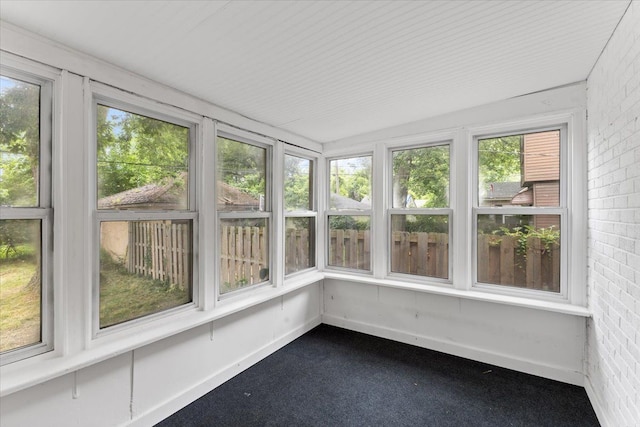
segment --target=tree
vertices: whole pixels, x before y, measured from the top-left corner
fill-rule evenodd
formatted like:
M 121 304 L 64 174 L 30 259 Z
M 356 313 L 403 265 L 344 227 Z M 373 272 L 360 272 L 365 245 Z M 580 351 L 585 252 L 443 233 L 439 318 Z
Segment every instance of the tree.
M 40 148 L 40 86 L 2 77 L 0 83 L 0 205 L 7 206 L 36 206 L 38 202 L 38 191 Z
M 257 199 L 261 196 L 265 196 L 266 184 L 266 150 L 260 147 L 244 143 L 221 137 L 217 139 L 218 167 L 218 177 L 224 182 L 252 196 Z
M 286 155 L 284 167 L 284 201 L 285 209 L 290 210 L 308 210 L 312 208 L 310 204 L 313 183 L 311 181 L 313 174 L 313 164 L 310 160 L 293 156 Z
M 98 198 L 104 197 L 152 183 L 162 184 L 167 180 L 177 178 L 188 171 L 189 153 L 189 128 L 136 114 L 130 113 L 99 105 L 97 109 L 97 136 Z
M 523 135 L 514 135 L 512 136 L 484 139 L 480 140 L 478 144 L 478 152 L 479 182 L 480 188 L 485 188 L 489 183 L 504 182 L 519 182 L 521 177 L 521 154 L 523 139 Z

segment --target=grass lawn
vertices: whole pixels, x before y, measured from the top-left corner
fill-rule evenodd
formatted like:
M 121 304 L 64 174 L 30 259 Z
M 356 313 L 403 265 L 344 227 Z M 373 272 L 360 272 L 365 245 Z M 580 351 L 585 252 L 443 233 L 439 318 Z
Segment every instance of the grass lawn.
M 162 281 L 130 273 L 121 265 L 110 259 L 109 255 L 102 254 L 101 259 L 100 282 L 100 327 L 102 328 L 182 305 L 191 301 L 190 289 L 181 289 Z
M 1 258 L 0 263 L 0 351 L 5 351 L 40 342 L 40 289 L 36 287 L 30 289 L 26 286 L 38 267 L 35 262 L 23 259 L 9 259 Z

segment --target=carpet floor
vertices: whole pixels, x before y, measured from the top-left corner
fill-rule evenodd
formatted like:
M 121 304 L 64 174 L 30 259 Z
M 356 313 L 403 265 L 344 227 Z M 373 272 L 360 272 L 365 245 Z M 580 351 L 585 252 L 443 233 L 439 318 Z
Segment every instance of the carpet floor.
M 486 426 L 599 426 L 598 421 L 583 388 L 372 336 L 321 324 L 314 329 L 159 423 L 158 427 L 182 426 Z

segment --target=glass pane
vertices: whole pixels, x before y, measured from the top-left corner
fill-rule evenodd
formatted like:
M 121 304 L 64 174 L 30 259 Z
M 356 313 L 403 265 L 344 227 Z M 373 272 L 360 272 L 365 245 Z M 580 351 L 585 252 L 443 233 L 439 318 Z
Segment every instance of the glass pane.
M 254 219 L 221 219 L 220 224 L 220 243 L 221 251 L 220 274 L 220 295 L 236 290 L 269 281 L 269 246 L 268 223 L 266 218 L 256 218 Z
M 41 342 L 41 220 L 0 220 L 0 351 L 5 352 Z
M 100 230 L 100 328 L 106 327 L 179 306 L 192 301 L 192 225 L 190 220 L 150 220 L 145 221 L 117 221 L 101 222 Z
M 224 138 L 218 137 L 217 141 L 218 165 L 218 209 L 224 211 L 264 211 L 266 204 L 266 173 L 267 149 L 260 147 Z
M 313 173 L 313 163 L 311 160 L 289 155 L 285 155 L 285 176 L 284 180 L 285 206 L 285 210 L 290 211 L 306 211 L 313 210 L 313 185 L 312 181 Z
M 329 172 L 330 182 L 330 208 L 338 210 L 367 210 L 371 209 L 371 193 L 372 189 L 371 182 L 372 170 L 371 168 L 372 160 L 371 156 L 359 157 L 331 160 Z
M 0 206 L 33 207 L 39 205 L 40 112 L 40 86 L 1 76 L 0 83 Z
M 447 215 L 391 215 L 391 271 L 394 272 L 447 279 L 449 271 L 449 220 Z
M 315 267 L 315 218 L 311 217 L 301 217 L 297 218 L 285 218 L 285 274 L 293 273 L 302 270 Z
M 449 206 L 449 194 L 450 160 L 449 145 L 419 148 L 395 151 L 393 153 L 393 208 L 440 208 Z
M 478 215 L 477 224 L 478 229 L 477 254 L 477 276 L 478 282 L 556 292 L 560 292 L 560 267 L 561 263 L 560 240 L 560 215 L 488 215 Z
M 479 186 L 478 191 L 479 206 L 522 206 L 555 207 L 560 206 L 560 130 L 549 131 L 485 139 L 479 140 L 478 152 L 479 166 Z
M 328 265 L 338 267 L 371 271 L 370 254 L 370 216 L 329 216 L 329 217 L 329 254 Z
M 172 210 L 188 210 L 189 158 L 189 128 L 105 106 L 97 105 L 97 143 L 98 209 Z

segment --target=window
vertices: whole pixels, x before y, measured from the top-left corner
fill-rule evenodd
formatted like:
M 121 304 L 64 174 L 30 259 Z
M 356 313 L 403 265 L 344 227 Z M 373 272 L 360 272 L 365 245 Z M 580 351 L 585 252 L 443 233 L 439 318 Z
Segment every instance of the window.
M 0 79 L 0 306 L 0 351 L 2 364 L 7 363 L 47 351 L 52 348 L 51 251 L 52 221 L 51 184 L 51 140 L 52 82 L 15 70 L 3 67 Z
M 496 135 L 476 138 L 477 156 L 476 180 L 477 184 L 474 197 L 474 212 L 476 236 L 476 283 L 481 284 L 497 285 L 501 287 L 519 288 L 556 294 L 563 292 L 562 274 L 564 237 L 562 231 L 566 205 L 563 190 L 562 146 L 565 139 L 566 129 L 562 127 L 525 132 Z
M 183 305 L 194 301 L 193 234 L 196 216 L 193 184 L 192 151 L 196 125 L 146 111 L 142 112 L 136 107 L 98 99 L 95 108 L 96 115 L 97 231 L 99 243 L 98 264 L 97 326 L 102 329 Z
M 449 234 L 451 212 L 449 208 L 450 152 L 448 144 L 391 150 L 391 207 L 389 211 L 390 229 L 390 260 L 391 272 L 444 279 L 449 279 Z
M 327 262 L 328 266 L 349 269 L 371 271 L 371 218 L 372 196 L 372 156 L 367 156 L 335 159 L 329 160 L 329 196 L 328 227 L 328 255 Z
M 285 153 L 284 166 L 284 197 L 285 219 L 285 275 L 311 268 L 316 267 L 315 246 L 316 215 L 314 203 L 315 198 L 314 167 L 314 160 Z
M 219 295 L 223 295 L 236 291 L 269 282 L 270 250 L 269 232 L 270 228 L 270 217 L 269 170 L 271 151 L 269 146 L 220 132 L 217 139 L 217 183 L 219 227 L 219 254 L 220 258 L 219 277 Z

